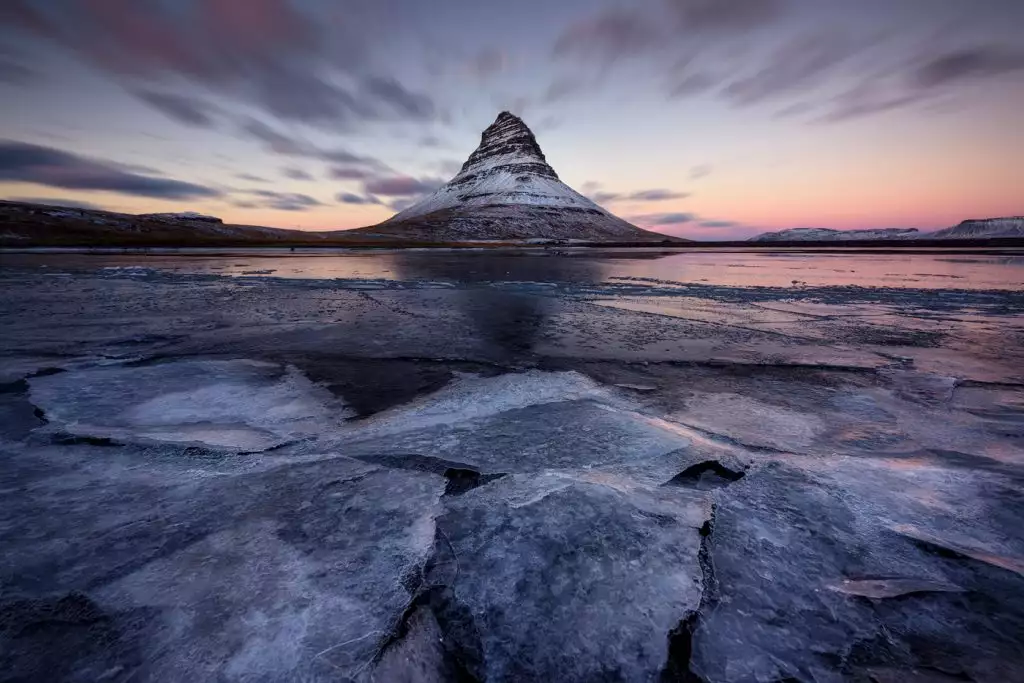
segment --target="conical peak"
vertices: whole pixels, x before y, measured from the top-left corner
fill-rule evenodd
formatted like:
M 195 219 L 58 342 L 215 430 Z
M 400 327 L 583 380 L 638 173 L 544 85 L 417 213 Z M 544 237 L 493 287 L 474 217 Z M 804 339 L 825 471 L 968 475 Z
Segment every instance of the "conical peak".
M 518 117 L 504 110 L 483 133 L 480 144 L 462 167 L 462 174 L 471 171 L 475 172 L 502 167 L 515 167 L 519 171 L 557 178 L 557 174 L 547 164 L 545 157 L 529 127 Z

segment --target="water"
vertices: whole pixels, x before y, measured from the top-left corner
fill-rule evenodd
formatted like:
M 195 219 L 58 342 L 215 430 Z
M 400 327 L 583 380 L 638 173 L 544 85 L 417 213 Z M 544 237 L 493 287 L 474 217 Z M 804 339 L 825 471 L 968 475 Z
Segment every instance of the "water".
M 710 250 L 667 252 L 662 250 L 552 251 L 412 251 L 354 252 L 300 250 L 295 252 L 269 250 L 196 250 L 113 253 L 68 253 L 64 252 L 0 253 L 0 265 L 10 267 L 34 267 L 75 271 L 147 268 L 176 274 L 301 279 L 339 279 L 432 280 L 455 282 L 513 281 L 595 284 L 635 281 L 663 284 L 704 284 L 739 287 L 844 286 L 925 289 L 1024 290 L 1024 255 L 1018 250 L 977 253 L 952 250 L 942 253 L 892 253 Z

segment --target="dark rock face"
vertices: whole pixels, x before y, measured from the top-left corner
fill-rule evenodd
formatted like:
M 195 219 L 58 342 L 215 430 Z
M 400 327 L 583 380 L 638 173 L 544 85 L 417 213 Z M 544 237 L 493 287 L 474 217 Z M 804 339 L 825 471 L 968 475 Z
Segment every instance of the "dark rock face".
M 520 118 L 503 111 L 483 133 L 480 144 L 453 179 L 433 194 L 377 226 L 361 229 L 366 233 L 384 236 L 433 241 L 515 239 L 634 241 L 662 241 L 676 239 L 645 231 L 616 217 L 560 181 L 557 174 L 547 161 L 533 133 Z
M 521 119 L 506 111 L 501 113 L 495 121 L 482 133 L 480 145 L 471 155 L 463 166 L 460 175 L 478 169 L 482 170 L 489 166 L 492 159 L 507 156 L 514 156 L 532 161 L 493 166 L 492 170 L 502 169 L 515 173 L 530 173 L 558 179 L 557 174 L 547 163 L 544 155 L 532 132 Z

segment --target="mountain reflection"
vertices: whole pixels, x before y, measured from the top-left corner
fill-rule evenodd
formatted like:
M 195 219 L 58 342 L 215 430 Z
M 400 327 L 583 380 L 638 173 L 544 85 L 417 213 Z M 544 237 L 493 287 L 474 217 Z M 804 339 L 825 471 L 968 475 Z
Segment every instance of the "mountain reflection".
M 585 284 L 600 283 L 606 276 L 610 264 L 591 258 L 567 258 L 558 256 L 478 254 L 450 254 L 399 253 L 393 255 L 393 269 L 398 278 L 404 280 L 428 280 L 453 282 L 463 285 L 453 293 L 455 303 L 473 324 L 477 335 L 490 346 L 493 354 L 503 362 L 520 362 L 532 353 L 547 317 L 553 313 L 556 301 L 542 293 L 493 287 L 492 283 L 530 283 Z

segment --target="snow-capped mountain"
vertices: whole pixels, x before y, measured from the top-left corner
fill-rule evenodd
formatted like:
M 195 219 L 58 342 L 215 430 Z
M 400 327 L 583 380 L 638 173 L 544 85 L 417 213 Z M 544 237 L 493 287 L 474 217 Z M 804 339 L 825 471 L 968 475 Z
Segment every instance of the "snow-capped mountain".
M 1020 237 L 1024 237 L 1024 215 L 1015 217 L 1010 217 L 962 221 L 959 225 L 926 235 L 928 238 L 939 239 L 974 239 Z
M 517 239 L 536 238 L 598 240 L 660 241 L 675 239 L 668 236 L 643 230 L 613 215 L 563 183 L 547 161 L 532 132 L 519 117 L 503 111 L 483 133 L 480 145 L 471 155 L 454 178 L 431 195 L 378 225 L 361 229 L 364 233 L 440 241 L 486 239 Z
M 893 229 L 839 230 L 823 228 L 796 228 L 764 233 L 747 240 L 754 242 L 798 241 L 843 241 L 866 240 L 901 240 L 921 238 L 923 235 L 916 229 Z

